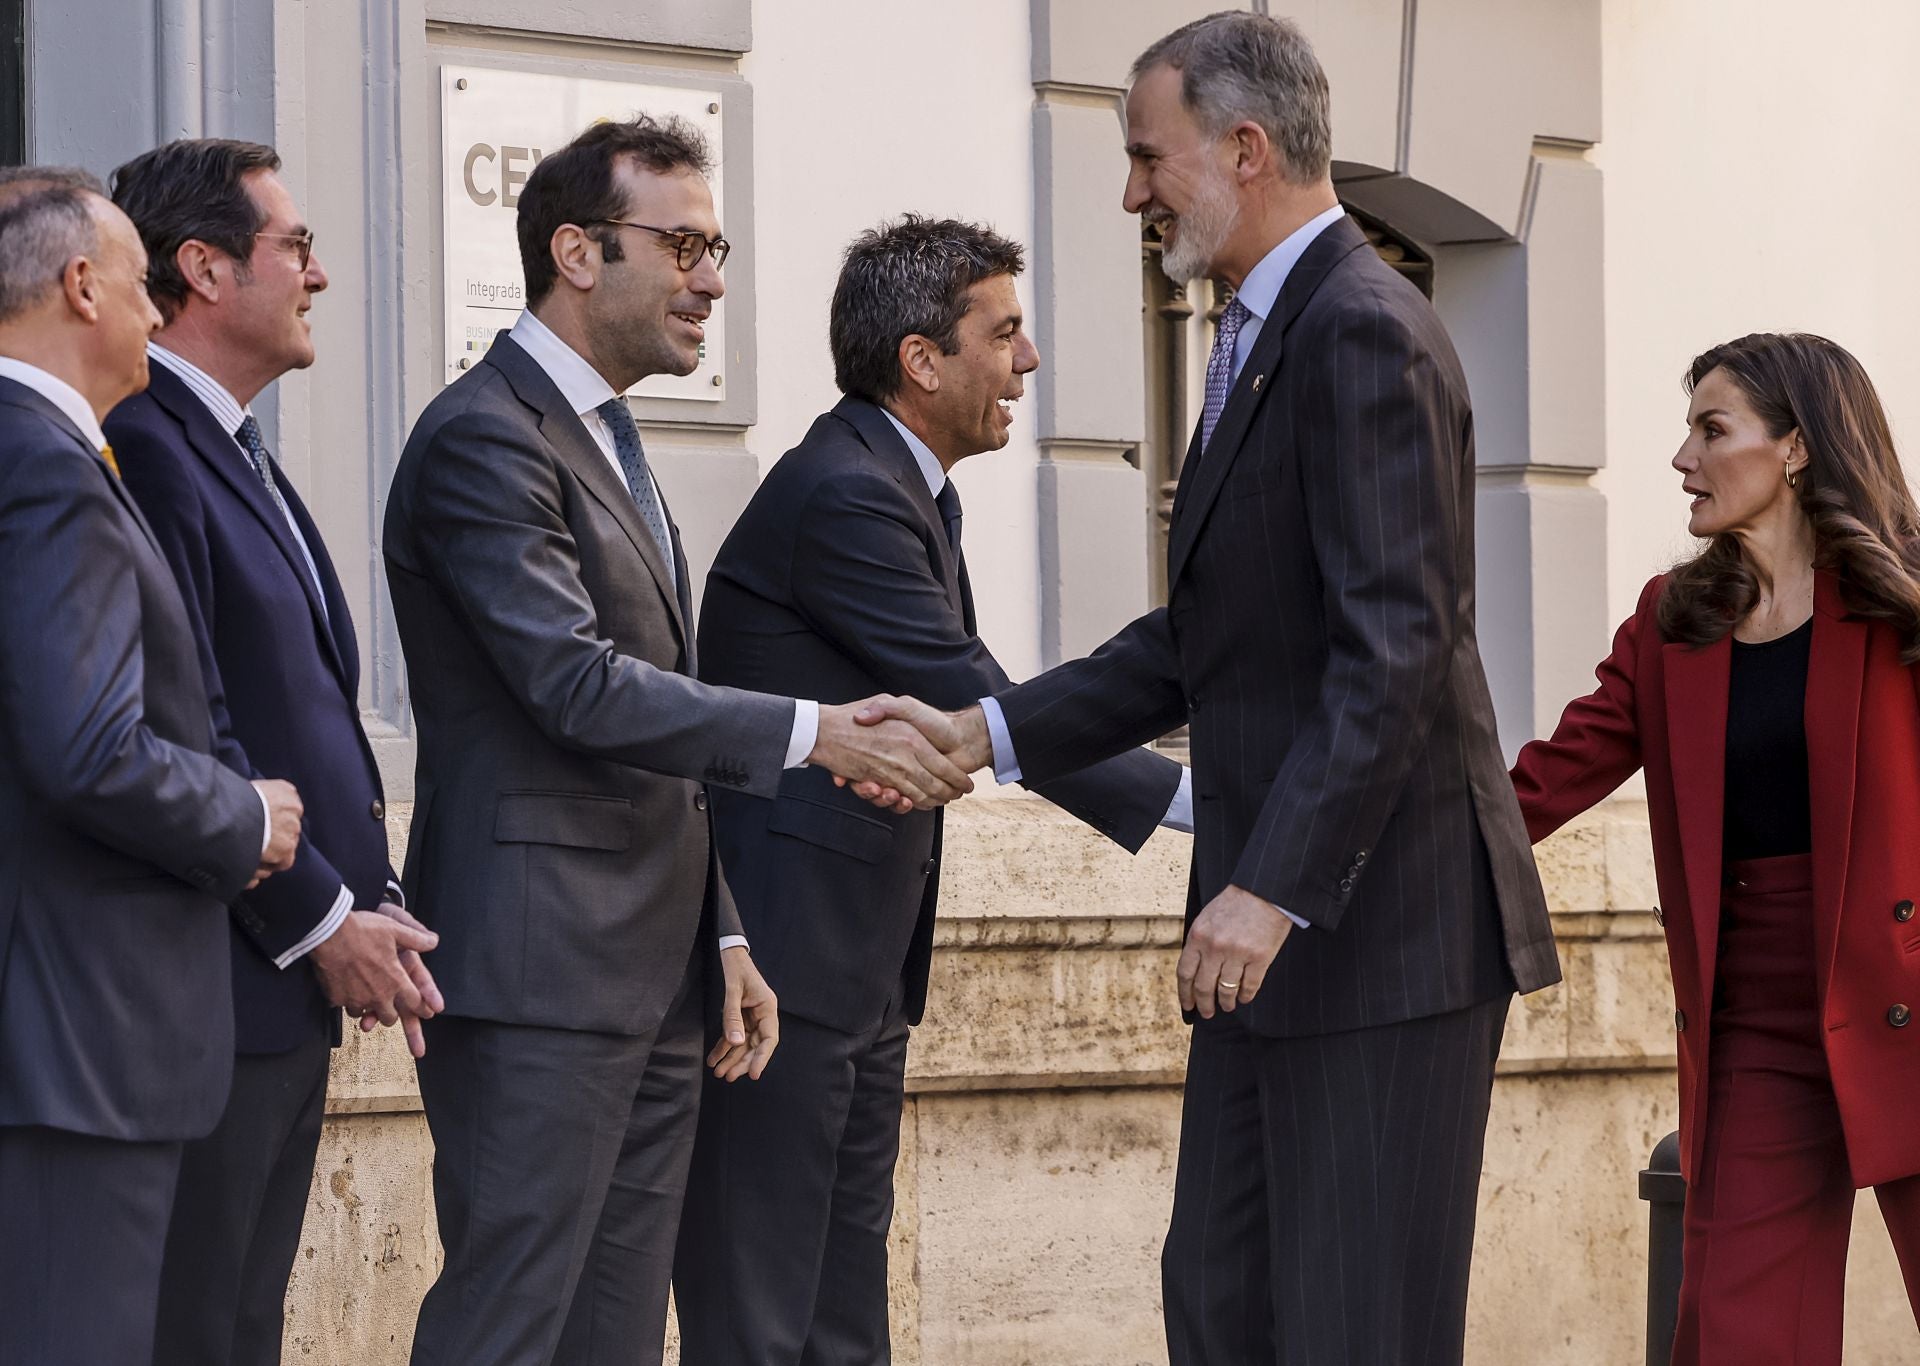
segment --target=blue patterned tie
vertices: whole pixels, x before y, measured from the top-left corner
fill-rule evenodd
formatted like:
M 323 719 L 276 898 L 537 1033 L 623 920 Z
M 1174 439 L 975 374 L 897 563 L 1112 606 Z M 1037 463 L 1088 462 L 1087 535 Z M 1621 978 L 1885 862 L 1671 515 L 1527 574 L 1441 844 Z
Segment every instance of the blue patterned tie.
M 596 410 L 612 434 L 616 453 L 631 495 L 677 586 L 677 575 L 670 531 L 653 482 L 650 476 L 636 423 L 624 400 L 617 397 L 598 406 Z
M 1247 307 L 1236 296 L 1225 309 L 1217 325 L 1215 339 L 1206 370 L 1201 438 L 1201 448 L 1204 453 L 1223 410 L 1232 384 L 1234 355 L 1237 339 L 1244 324 L 1251 315 Z
M 287 506 L 274 478 L 269 454 L 256 419 L 251 414 L 247 414 L 233 435 L 246 453 L 256 473 L 262 481 L 271 499 L 283 516 L 291 520 Z

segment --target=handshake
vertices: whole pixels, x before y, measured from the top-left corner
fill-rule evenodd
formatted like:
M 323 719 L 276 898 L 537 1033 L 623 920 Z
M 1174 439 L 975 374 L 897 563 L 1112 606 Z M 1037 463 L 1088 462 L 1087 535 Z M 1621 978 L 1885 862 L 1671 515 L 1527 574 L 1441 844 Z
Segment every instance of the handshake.
M 807 761 L 830 771 L 839 785 L 850 786 L 861 799 L 897 813 L 939 807 L 973 790 L 970 774 L 993 763 L 992 745 L 982 709 L 978 705 L 948 714 L 917 700 L 882 694 L 856 703 L 834 706 L 821 705 L 817 741 Z

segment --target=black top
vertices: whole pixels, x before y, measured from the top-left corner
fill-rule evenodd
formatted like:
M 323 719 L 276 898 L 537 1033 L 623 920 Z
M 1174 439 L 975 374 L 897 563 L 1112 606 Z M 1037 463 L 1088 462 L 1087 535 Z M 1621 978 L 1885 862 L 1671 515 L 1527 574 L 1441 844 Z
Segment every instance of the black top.
M 1804 709 L 1812 633 L 1812 619 L 1785 636 L 1761 644 L 1733 641 L 1725 761 L 1724 859 L 1728 861 L 1808 853 L 1811 848 L 1810 787 Z

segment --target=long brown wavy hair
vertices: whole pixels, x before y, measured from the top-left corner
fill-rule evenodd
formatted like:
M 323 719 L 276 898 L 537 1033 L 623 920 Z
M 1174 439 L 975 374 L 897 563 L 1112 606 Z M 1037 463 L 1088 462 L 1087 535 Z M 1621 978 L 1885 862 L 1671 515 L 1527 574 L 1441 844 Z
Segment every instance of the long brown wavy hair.
M 1817 565 L 1837 572 L 1848 606 L 1857 614 L 1889 622 L 1902 638 L 1904 662 L 1920 664 L 1920 512 L 1906 481 L 1883 407 L 1869 377 L 1853 355 L 1826 338 L 1802 333 L 1759 334 L 1723 343 L 1694 358 L 1683 386 L 1688 394 L 1711 372 L 1720 370 L 1745 394 L 1772 440 L 1798 430 L 1808 459 L 1798 478 L 1796 497 L 1813 526 Z M 1658 623 L 1666 640 L 1701 646 L 1720 640 L 1757 605 L 1760 586 L 1735 537 L 1725 533 L 1711 538 L 1700 553 L 1673 569 L 1659 604 Z

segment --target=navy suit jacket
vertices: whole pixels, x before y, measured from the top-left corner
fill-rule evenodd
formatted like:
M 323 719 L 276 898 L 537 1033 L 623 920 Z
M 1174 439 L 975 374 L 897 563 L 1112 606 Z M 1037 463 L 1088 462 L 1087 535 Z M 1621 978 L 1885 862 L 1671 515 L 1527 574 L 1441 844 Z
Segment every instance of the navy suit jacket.
M 913 455 L 881 408 L 848 398 L 817 420 L 800 445 L 777 462 L 724 543 L 710 574 L 699 626 L 703 678 L 729 686 L 792 693 L 837 705 L 881 692 L 913 695 L 941 708 L 962 708 L 1010 684 L 977 632 L 964 559 L 950 548 L 939 510 Z M 942 812 L 881 813 L 837 786 L 823 768 L 784 771 L 774 800 L 715 790 L 712 809 L 721 858 L 756 959 L 787 1012 L 850 1033 L 870 1028 L 901 991 L 909 1021 L 917 1024 L 924 1008 L 933 939 Z M 1036 786 L 1037 791 L 1132 852 L 1144 844 L 1165 814 L 1180 780 L 1179 764 L 1138 749 Z
M 284 778 L 298 787 L 305 806 L 305 826 L 294 868 L 271 878 L 233 904 L 232 943 L 237 1050 L 244 1053 L 283 1053 L 323 1030 L 337 1034 L 339 1015 L 326 1004 L 313 969 L 302 959 L 280 970 L 273 960 L 302 941 L 325 918 L 344 882 L 357 909 L 370 909 L 387 897 L 390 869 L 380 777 L 358 711 L 359 656 L 350 611 L 317 528 L 278 464 L 274 475 L 319 571 L 318 587 L 283 517 L 237 444 L 183 381 L 156 362 L 148 390 L 121 403 L 103 424 L 130 489 L 145 514 L 182 590 L 208 688 L 220 759 L 243 776 Z
M 233 1066 L 224 903 L 251 879 L 260 857 L 262 811 L 254 789 L 215 760 L 203 682 L 177 588 L 136 507 L 80 432 L 53 404 L 24 385 L 0 378 L 0 769 L 0 1126 L 41 1125 L 123 1140 L 164 1141 L 197 1138 L 212 1130 L 226 1103 Z

